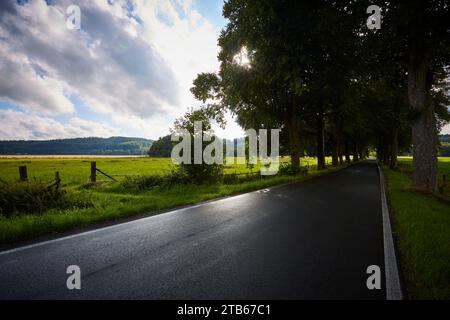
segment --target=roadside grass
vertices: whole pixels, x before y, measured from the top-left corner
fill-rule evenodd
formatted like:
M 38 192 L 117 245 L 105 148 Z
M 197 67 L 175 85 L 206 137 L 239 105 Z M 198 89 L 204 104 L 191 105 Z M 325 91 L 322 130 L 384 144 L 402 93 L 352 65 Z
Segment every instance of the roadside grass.
M 412 189 L 411 173 L 393 171 L 384 166 L 384 170 L 387 180 L 388 200 L 391 210 L 396 241 L 399 254 L 400 265 L 402 269 L 406 286 L 408 299 L 450 299 L 450 202 L 440 197 L 418 192 Z M 450 174 L 450 158 L 439 158 L 439 174 Z M 408 158 L 401 158 L 400 163 L 407 163 L 412 160 Z
M 172 208 L 184 205 L 188 205 L 212 199 L 250 191 L 285 183 L 300 181 L 341 169 L 346 165 L 336 168 L 330 167 L 325 170 L 318 171 L 312 167 L 306 175 L 297 175 L 293 176 L 285 175 L 270 176 L 250 181 L 233 184 L 201 185 L 193 187 L 192 185 L 176 185 L 168 189 L 157 187 L 144 191 L 130 190 L 118 187 L 117 183 L 107 184 L 88 190 L 94 207 L 87 208 L 76 208 L 65 210 L 51 209 L 41 214 L 16 215 L 8 218 L 0 216 L 0 244 L 11 243 L 31 239 L 39 236 L 55 234 L 64 231 L 86 226 L 90 224 L 115 220 L 145 213 L 155 213 L 159 210 Z M 75 196 L 81 192 L 87 192 L 84 190 L 80 190 L 80 186 L 73 185 L 67 191 Z M 314 161 L 310 158 L 309 165 L 314 166 Z M 238 167 L 236 171 L 243 169 Z

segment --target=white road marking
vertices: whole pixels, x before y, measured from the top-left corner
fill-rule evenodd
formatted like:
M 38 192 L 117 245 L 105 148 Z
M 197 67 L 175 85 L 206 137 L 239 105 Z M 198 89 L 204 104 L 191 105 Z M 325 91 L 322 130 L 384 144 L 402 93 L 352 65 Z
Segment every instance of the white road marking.
M 385 260 L 386 295 L 387 300 L 402 300 L 403 296 L 400 283 L 397 262 L 394 245 L 388 207 L 387 202 L 384 176 L 380 166 L 378 164 L 378 168 L 380 179 L 381 201 L 382 208 L 383 224 L 384 254 Z

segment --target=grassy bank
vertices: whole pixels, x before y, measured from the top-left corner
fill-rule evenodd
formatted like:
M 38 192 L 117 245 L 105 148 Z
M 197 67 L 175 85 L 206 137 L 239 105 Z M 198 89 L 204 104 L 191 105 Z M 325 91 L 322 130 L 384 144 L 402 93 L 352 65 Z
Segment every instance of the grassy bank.
M 412 190 L 412 181 L 410 172 L 392 171 L 385 167 L 384 169 L 387 180 L 388 199 L 391 210 L 400 263 L 406 286 L 407 294 L 410 299 L 450 299 L 450 202 L 437 196 L 420 193 Z M 450 172 L 450 158 L 440 158 L 439 165 L 440 174 Z M 399 160 L 403 164 L 410 163 L 411 158 L 403 158 Z
M 87 190 L 83 190 L 73 182 L 69 186 L 68 191 L 75 195 L 83 193 L 85 197 L 90 197 L 93 206 L 88 208 L 75 208 L 62 210 L 52 209 L 39 214 L 16 215 L 8 218 L 0 216 L 0 243 L 10 243 L 73 229 L 95 223 L 130 217 L 137 214 L 154 212 L 158 210 L 191 204 L 211 199 L 263 188 L 279 184 L 304 180 L 322 174 L 328 173 L 337 170 L 336 168 L 329 168 L 320 172 L 311 168 L 307 175 L 299 175 L 293 176 L 285 175 L 270 176 L 256 180 L 227 185 L 223 184 L 194 186 L 190 185 L 177 185 L 169 189 L 157 187 L 145 191 L 125 188 L 118 183 L 112 183 Z

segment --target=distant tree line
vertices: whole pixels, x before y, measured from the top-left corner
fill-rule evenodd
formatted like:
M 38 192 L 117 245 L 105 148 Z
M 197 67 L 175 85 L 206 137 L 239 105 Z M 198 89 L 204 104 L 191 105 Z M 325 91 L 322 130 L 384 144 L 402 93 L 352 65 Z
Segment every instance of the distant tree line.
M 35 141 L 0 141 L 0 154 L 11 155 L 145 155 L 153 141 L 141 138 L 116 137 L 106 138 L 98 138 L 92 137 L 90 138 L 82 138 Z
M 440 140 L 439 155 L 445 157 L 450 157 L 450 134 L 445 134 L 447 135 L 442 135 L 440 136 Z
M 167 136 L 161 137 L 157 140 L 153 142 L 149 150 L 148 151 L 148 155 L 152 157 L 170 157 L 173 145 L 170 135 L 165 135 Z
M 171 135 L 167 135 L 154 141 L 148 151 L 148 155 L 152 157 L 171 157 L 172 148 L 176 142 L 171 142 Z M 233 140 L 223 139 L 224 151 L 224 155 L 229 156 L 233 156 L 237 154 L 237 150 L 239 145 L 245 144 L 245 140 L 242 136 L 241 138 L 237 138 Z M 227 148 L 227 144 L 233 146 Z

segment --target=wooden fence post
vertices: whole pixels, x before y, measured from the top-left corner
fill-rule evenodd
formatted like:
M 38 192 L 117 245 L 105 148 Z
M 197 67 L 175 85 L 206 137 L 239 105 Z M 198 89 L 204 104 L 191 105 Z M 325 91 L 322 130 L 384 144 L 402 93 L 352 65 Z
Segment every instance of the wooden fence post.
M 20 180 L 23 181 L 27 181 L 28 177 L 27 179 L 27 167 L 25 166 L 19 166 L 19 172 Z
M 95 183 L 96 181 L 96 162 L 92 161 L 91 164 L 91 168 L 90 181 L 91 183 Z
M 59 171 L 56 171 L 55 174 L 55 180 L 56 188 L 59 189 L 61 180 L 60 178 Z

